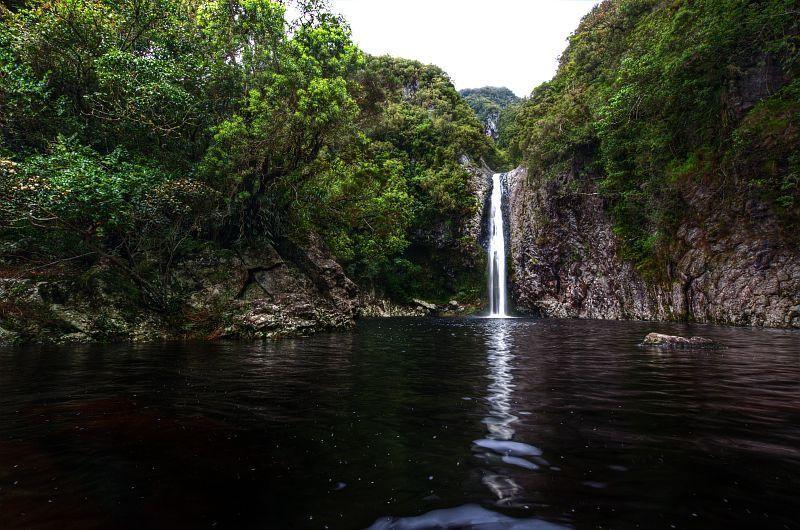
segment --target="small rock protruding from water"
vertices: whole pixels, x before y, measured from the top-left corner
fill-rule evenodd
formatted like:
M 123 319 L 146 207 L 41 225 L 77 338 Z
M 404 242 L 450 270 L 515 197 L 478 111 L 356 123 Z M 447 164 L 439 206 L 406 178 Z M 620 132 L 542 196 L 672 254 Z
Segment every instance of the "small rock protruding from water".
M 656 333 L 650 333 L 643 339 L 642 346 L 655 347 L 665 349 L 719 349 L 723 347 L 720 343 L 708 338 L 698 336 L 688 337 L 675 336 Z

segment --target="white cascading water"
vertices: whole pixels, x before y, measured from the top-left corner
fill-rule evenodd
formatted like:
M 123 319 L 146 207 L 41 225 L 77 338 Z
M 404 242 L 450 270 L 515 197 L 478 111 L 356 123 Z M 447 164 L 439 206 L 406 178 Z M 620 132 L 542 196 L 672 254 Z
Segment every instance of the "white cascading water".
M 490 317 L 497 318 L 507 318 L 506 285 L 506 264 L 505 237 L 502 206 L 503 191 L 502 186 L 502 174 L 498 173 L 493 175 L 492 181 L 491 206 L 489 218 L 489 232 L 490 238 L 488 259 L 489 273 L 489 280 L 488 291 L 490 303 Z

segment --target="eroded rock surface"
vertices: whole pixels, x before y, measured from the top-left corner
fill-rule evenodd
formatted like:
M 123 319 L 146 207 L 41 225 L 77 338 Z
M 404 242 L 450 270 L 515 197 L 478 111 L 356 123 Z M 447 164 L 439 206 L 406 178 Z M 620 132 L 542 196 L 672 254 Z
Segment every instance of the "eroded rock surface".
M 205 338 L 264 338 L 308 334 L 322 330 L 343 328 L 353 325 L 359 306 L 358 289 L 315 238 L 301 246 L 286 243 L 278 250 L 269 245 L 242 253 L 224 250 L 207 250 L 178 265 L 174 280 L 185 295 L 180 308 L 168 313 L 147 308 L 124 291 L 104 280 L 103 271 L 95 271 L 95 278 L 85 286 L 74 278 L 40 281 L 33 279 L 0 279 L 0 327 L 0 343 L 40 342 L 149 341 L 192 337 Z
M 614 319 L 675 320 L 789 328 L 800 328 L 800 253 L 781 238 L 777 220 L 756 200 L 743 198 L 735 213 L 717 206 L 710 191 L 699 186 L 686 198 L 694 214 L 678 229 L 671 264 L 664 279 L 645 281 L 630 264 L 620 259 L 619 244 L 596 188 L 590 179 L 577 180 L 572 172 L 565 172 L 555 179 L 546 182 L 529 179 L 525 168 L 519 168 L 507 175 L 510 216 L 511 290 L 518 310 L 551 316 Z
M 469 175 L 468 187 L 476 202 L 475 214 L 468 219 L 463 228 L 463 236 L 473 241 L 479 241 L 482 236 L 484 221 L 486 214 L 485 210 L 491 189 L 492 175 L 492 170 L 482 161 L 477 163 L 464 156 L 460 161 L 461 165 L 466 169 Z

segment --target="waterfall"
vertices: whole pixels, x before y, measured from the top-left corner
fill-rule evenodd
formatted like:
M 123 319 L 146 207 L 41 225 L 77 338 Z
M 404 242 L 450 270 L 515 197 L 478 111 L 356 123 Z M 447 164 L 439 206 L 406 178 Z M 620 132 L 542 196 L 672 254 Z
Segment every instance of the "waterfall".
M 492 181 L 491 204 L 489 219 L 489 234 L 490 238 L 488 256 L 489 277 L 488 292 L 490 303 L 490 317 L 499 318 L 505 318 L 507 314 L 506 261 L 505 236 L 502 205 L 503 190 L 502 179 L 503 174 L 498 173 L 493 175 Z

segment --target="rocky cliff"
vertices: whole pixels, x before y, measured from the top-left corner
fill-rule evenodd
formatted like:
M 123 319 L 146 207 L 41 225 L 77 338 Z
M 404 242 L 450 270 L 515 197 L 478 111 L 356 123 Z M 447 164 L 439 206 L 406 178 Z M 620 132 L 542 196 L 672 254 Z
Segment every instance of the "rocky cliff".
M 800 64 L 797 60 L 800 24 L 783 2 L 604 0 L 587 15 L 570 38 L 554 78 L 536 88 L 517 113 L 512 144 L 519 146 L 525 166 L 508 175 L 514 296 L 520 309 L 562 316 L 609 318 L 665 319 L 790 328 L 800 328 L 800 88 Z
M 556 179 L 530 179 L 524 167 L 507 174 L 509 211 L 512 294 L 517 310 L 551 316 L 613 319 L 680 320 L 738 325 L 753 325 L 786 328 L 800 328 L 800 252 L 782 237 L 778 220 L 758 200 L 744 196 L 734 200 L 733 208 L 720 208 L 712 189 L 698 184 L 687 196 L 689 214 L 677 231 L 665 277 L 646 279 L 620 257 L 620 246 L 593 179 L 576 178 L 576 170 L 560 173 Z

